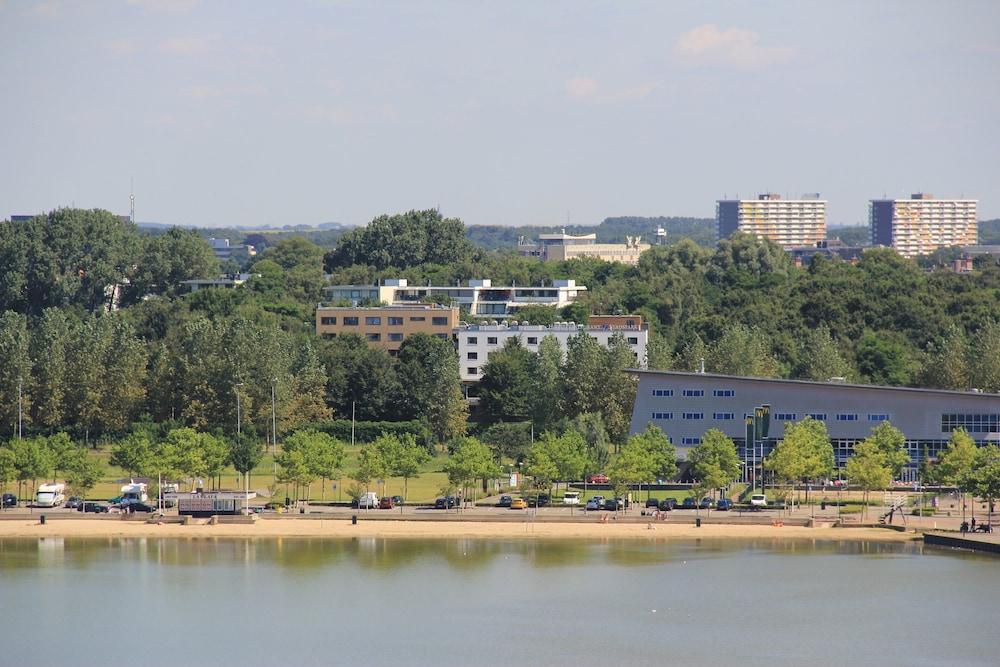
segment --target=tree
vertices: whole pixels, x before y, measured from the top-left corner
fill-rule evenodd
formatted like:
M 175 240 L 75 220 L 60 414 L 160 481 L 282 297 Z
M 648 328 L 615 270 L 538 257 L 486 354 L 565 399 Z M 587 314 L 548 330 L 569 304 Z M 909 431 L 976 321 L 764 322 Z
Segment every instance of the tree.
M 402 413 L 410 418 L 424 418 L 438 442 L 444 442 L 454 437 L 464 434 L 468 415 L 468 406 L 461 389 L 457 356 L 451 341 L 419 333 L 407 338 L 401 346 L 397 368 L 403 392 Z
M 299 486 L 305 485 L 308 491 L 313 481 L 318 478 L 325 481 L 334 477 L 343 464 L 345 454 L 344 444 L 325 433 L 310 428 L 297 431 L 285 438 L 282 448 L 282 452 L 276 459 L 283 472 L 282 478 L 286 483 L 295 482 L 297 498 Z M 372 466 L 372 461 L 366 461 L 366 456 L 370 456 L 370 445 L 362 450 L 362 475 L 366 472 L 364 465 Z M 364 479 L 355 474 L 356 478 L 367 486 L 372 477 Z M 375 470 L 372 476 L 378 477 L 382 470 Z M 323 486 L 325 495 L 325 482 Z
M 599 391 L 597 398 L 597 405 L 612 441 L 616 443 L 622 443 L 628 435 L 631 421 L 632 405 L 634 401 L 638 382 L 634 374 L 626 373 L 625 369 L 637 367 L 639 362 L 621 332 L 616 332 L 609 340 L 607 349 L 604 351 L 600 374 Z
M 926 355 L 920 375 L 921 385 L 945 389 L 962 390 L 969 388 L 970 372 L 970 348 L 964 332 L 953 323 L 939 342 L 928 344 Z
M 528 473 L 538 477 L 546 477 L 548 482 L 563 480 L 567 482 L 581 478 L 587 465 L 586 441 L 579 433 L 573 430 L 567 430 L 563 435 L 558 436 L 551 432 L 546 432 L 533 444 L 529 454 L 529 471 L 533 463 L 538 463 L 538 467 L 543 473 L 539 475 Z M 554 465 L 556 474 L 553 478 L 547 476 L 552 470 L 548 463 Z
M 69 488 L 79 495 L 84 498 L 97 484 L 101 479 L 105 468 L 100 459 L 88 454 L 86 449 L 74 448 L 72 458 L 66 470 L 66 480 Z
M 415 437 L 408 433 L 400 436 L 392 434 L 382 434 L 372 444 L 381 451 L 383 458 L 386 462 L 389 473 L 394 476 L 402 477 L 404 482 L 403 493 L 404 499 L 408 493 L 408 480 L 418 474 L 420 470 L 420 466 L 428 461 L 430 456 L 425 447 L 418 444 Z
M 563 404 L 566 417 L 572 418 L 581 413 L 600 411 L 597 397 L 601 394 L 600 385 L 605 379 L 602 374 L 606 364 L 604 351 L 593 337 L 584 331 L 568 338 L 567 343 L 566 361 L 562 369 Z
M 202 447 L 204 441 L 196 430 L 189 428 L 170 429 L 166 435 L 153 458 L 162 460 L 156 464 L 160 469 L 156 472 L 174 471 L 189 478 L 189 488 L 195 488 L 194 479 L 209 475 L 209 467 L 206 461 Z
M 478 439 L 471 437 L 461 437 L 452 443 L 453 447 L 453 453 L 444 468 L 450 483 L 465 490 L 475 480 L 480 479 L 484 480 L 496 477 L 499 473 L 499 469 L 492 456 L 490 449 Z
M 884 385 L 908 385 L 916 369 L 916 365 L 913 359 L 911 350 L 905 340 L 898 334 L 887 332 L 868 332 L 862 336 L 857 345 L 857 365 L 862 376 L 873 384 Z
M 369 488 L 370 484 L 373 480 L 384 479 L 388 473 L 388 465 L 380 450 L 372 443 L 362 447 L 359 458 L 359 463 L 358 468 L 353 477 L 365 486 L 366 492 Z
M 767 336 L 758 328 L 737 323 L 726 328 L 722 336 L 711 346 L 706 359 L 706 368 L 711 372 L 743 376 L 764 377 L 777 377 L 780 365 L 771 351 L 771 346 Z
M 558 315 L 556 307 L 537 304 L 531 305 L 523 306 L 517 310 L 516 316 L 519 320 L 526 321 L 531 325 L 551 326 L 557 321 Z
M 47 478 L 53 466 L 52 454 L 44 437 L 26 438 L 13 441 L 11 447 L 15 455 L 17 478 L 19 482 L 19 495 L 23 495 L 20 491 L 20 486 L 28 480 L 32 480 L 32 489 L 36 485 L 38 478 Z
M 740 473 L 740 463 L 735 443 L 723 433 L 717 429 L 710 429 L 702 437 L 700 443 L 689 451 L 687 458 L 693 467 L 695 477 L 707 488 L 721 490 L 737 479 Z
M 652 463 L 654 476 L 658 479 L 671 479 L 677 475 L 678 469 L 676 451 L 668 436 L 659 428 L 649 423 L 644 431 L 631 436 L 626 443 L 639 447 L 650 457 Z
M 557 338 L 549 333 L 540 340 L 537 354 L 532 357 L 529 371 L 533 380 L 533 400 L 529 401 L 531 415 L 536 428 L 541 431 L 549 427 L 563 414 L 562 387 L 560 383 L 560 375 L 563 362 L 563 352 Z
M 14 451 L 6 447 L 0 447 L 0 490 L 5 491 L 8 483 L 16 479 L 18 475 L 17 461 L 17 457 Z
M 883 421 L 873 428 L 870 438 L 883 453 L 885 464 L 889 466 L 894 478 L 899 478 L 903 468 L 911 461 L 905 446 L 905 435 L 888 421 Z
M 31 365 L 29 353 L 29 340 L 26 317 L 11 310 L 0 314 L 0 357 L 3 361 L 0 365 L 0 417 L 5 430 L 13 435 L 18 435 L 17 427 L 19 414 L 18 397 L 20 393 L 22 423 L 29 424 L 31 417 Z
M 535 393 L 536 381 L 531 371 L 535 364 L 534 354 L 522 346 L 519 337 L 509 337 L 502 349 L 492 353 L 483 368 L 483 374 L 479 384 L 480 405 L 483 415 L 491 422 L 523 419 L 532 415 L 537 397 Z
M 396 418 L 398 402 L 402 393 L 392 358 L 383 350 L 369 346 L 364 339 L 356 335 L 344 335 L 332 340 L 319 342 L 319 357 L 325 367 L 327 380 L 326 387 L 326 401 L 337 415 L 351 416 L 353 408 L 359 420 L 379 420 Z M 413 416 L 406 410 L 406 417 Z
M 43 312 L 31 337 L 32 356 L 34 361 L 32 397 L 32 421 L 37 424 L 51 431 L 63 425 L 66 418 L 66 397 L 69 390 L 67 383 L 68 377 L 67 353 L 70 343 L 70 327 L 65 313 L 57 308 L 47 308 Z
M 833 450 L 825 423 L 821 421 L 807 417 L 800 422 L 786 425 L 782 439 L 764 462 L 764 468 L 773 471 L 776 477 L 784 482 L 817 480 L 829 475 L 833 471 L 835 462 Z
M 837 344 L 834 340 L 828 327 L 822 326 L 807 331 L 801 342 L 795 374 L 798 378 L 813 380 L 825 381 L 832 377 L 847 377 L 851 375 L 851 370 L 849 365 L 841 355 Z
M 886 463 L 884 450 L 873 440 L 868 438 L 855 446 L 853 456 L 847 461 L 846 468 L 847 475 L 851 482 L 861 487 L 864 492 L 864 513 L 866 513 L 868 500 L 871 491 L 886 488 L 892 480 L 892 468 Z
M 970 360 L 969 369 L 971 385 L 986 392 L 1000 392 L 1000 321 L 989 317 L 972 337 L 970 345 Z
M 500 422 L 490 426 L 480 434 L 480 440 L 489 446 L 496 460 L 510 459 L 519 460 L 525 457 L 531 445 L 531 424 L 527 422 Z
M 947 448 L 940 456 L 934 472 L 938 483 L 957 487 L 962 495 L 961 501 L 964 519 L 965 500 L 964 494 L 974 486 L 973 477 L 977 459 L 977 447 L 972 437 L 963 429 L 959 428 L 952 431 Z
M 651 483 L 657 479 L 674 477 L 677 472 L 676 452 L 668 437 L 657 426 L 649 425 L 645 431 L 631 436 L 623 446 L 619 455 L 612 462 L 608 470 L 608 475 L 614 488 L 620 493 L 633 484 Z
M 259 463 L 264 453 L 264 444 L 255 433 L 244 431 L 228 441 L 229 450 L 228 460 L 239 474 L 249 476 Z M 249 487 L 249 477 L 246 485 Z
M 988 504 L 989 512 L 988 525 L 992 525 L 992 515 L 996 499 L 1000 496 L 1000 447 L 993 443 L 980 447 L 977 453 L 974 468 L 970 481 L 971 490 L 977 496 L 986 500 Z
M 137 299 L 151 293 L 162 293 L 181 286 L 181 281 L 193 279 L 217 277 L 220 270 L 219 263 L 209 245 L 201 234 L 196 230 L 173 227 L 161 235 L 144 237 L 142 253 L 132 284 L 132 298 Z
M 111 452 L 110 463 L 123 469 L 130 477 L 147 472 L 154 455 L 154 449 L 148 433 L 140 430 L 135 431 L 116 443 L 113 447 Z
M 583 413 L 566 423 L 566 430 L 572 430 L 579 434 L 584 440 L 586 444 L 586 464 L 584 474 L 596 473 L 604 470 L 608 464 L 610 459 L 609 445 L 610 439 L 600 413 Z

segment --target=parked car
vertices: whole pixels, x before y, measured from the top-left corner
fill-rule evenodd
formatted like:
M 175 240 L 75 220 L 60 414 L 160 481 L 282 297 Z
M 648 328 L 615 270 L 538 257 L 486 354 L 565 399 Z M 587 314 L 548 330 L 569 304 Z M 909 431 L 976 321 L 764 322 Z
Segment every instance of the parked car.
M 606 484 L 610 481 L 608 476 L 602 473 L 596 473 L 598 474 L 593 474 L 588 477 L 588 482 L 591 483 L 602 484 Z
M 753 507 L 767 507 L 767 500 L 765 494 L 753 494 L 750 498 L 750 505 Z
M 604 501 L 604 509 L 608 511 L 616 511 L 621 508 L 618 499 L 613 498 L 609 498 Z
M 446 497 L 450 507 L 459 507 L 461 504 L 461 497 L 456 495 Z
M 711 509 L 713 503 L 712 499 L 708 497 L 705 497 L 700 500 L 699 507 L 701 509 Z
M 97 514 L 102 513 L 108 513 L 110 508 L 107 504 L 99 502 L 89 502 L 85 501 L 78 507 L 78 511 L 86 513 L 93 513 Z
M 403 505 L 405 504 L 404 499 L 401 495 L 395 495 L 391 497 L 392 503 L 395 505 Z
M 136 513 L 136 512 L 147 513 L 155 512 L 158 508 L 145 502 L 134 501 L 129 503 L 125 503 L 121 505 L 121 509 L 123 512 Z
M 648 498 L 645 504 L 645 507 L 650 508 L 658 509 L 659 505 L 659 500 L 655 498 Z
M 378 506 L 379 509 L 393 509 L 393 501 L 391 497 L 384 497 L 380 499 Z
M 695 509 L 697 505 L 696 501 L 694 497 L 686 497 L 683 501 L 681 505 L 681 509 Z
M 501 495 L 497 504 L 498 507 L 510 507 L 513 499 L 511 495 Z
M 600 510 L 602 506 L 602 502 L 599 500 L 593 498 L 587 502 L 585 506 L 585 511 L 593 511 Z
M 517 509 L 520 510 L 527 509 L 528 507 L 527 501 L 523 498 L 513 498 L 509 508 L 513 510 Z
M 576 491 L 565 491 L 563 498 L 563 505 L 576 505 L 580 504 L 580 492 Z
M 78 496 L 72 496 L 68 498 L 64 506 L 69 509 L 78 509 L 84 501 L 84 499 Z
M 732 507 L 732 501 L 724 498 L 717 501 L 716 506 L 716 511 L 729 511 Z
M 2 507 L 5 508 L 17 507 L 18 501 L 17 496 L 12 493 L 4 493 L 2 496 Z
M 662 511 L 672 511 L 676 506 L 676 499 L 672 498 L 665 498 L 659 502 L 658 508 Z
M 457 496 L 449 496 L 445 497 L 440 497 L 435 500 L 435 509 L 449 509 L 458 506 L 459 502 Z

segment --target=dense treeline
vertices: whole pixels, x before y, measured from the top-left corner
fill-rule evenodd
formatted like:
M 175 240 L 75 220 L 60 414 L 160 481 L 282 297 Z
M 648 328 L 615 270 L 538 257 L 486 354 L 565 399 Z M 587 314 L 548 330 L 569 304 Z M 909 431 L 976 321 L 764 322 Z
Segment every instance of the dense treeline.
M 652 367 L 695 370 L 703 357 L 708 371 L 821 379 L 836 376 L 878 383 L 1000 390 L 1000 268 L 986 264 L 970 275 L 925 270 L 887 249 L 870 249 L 856 266 L 816 257 L 807 268 L 796 269 L 779 246 L 738 235 L 709 250 L 689 241 L 649 250 L 635 268 L 591 259 L 557 263 L 487 252 L 468 243 L 462 223 L 429 210 L 378 218 L 371 226 L 347 233 L 342 247 L 329 254 L 305 239 L 286 237 L 252 260 L 253 278 L 241 289 L 182 294 L 178 282 L 218 270 L 213 258 L 196 234 L 180 230 L 149 238 L 108 212 L 65 209 L 22 223 L 0 222 L 0 421 L 4 433 L 14 433 L 20 385 L 25 429 L 45 435 L 66 429 L 82 440 L 122 433 L 142 417 L 207 430 L 235 431 L 237 410 L 245 428 L 268 433 L 273 392 L 279 434 L 354 413 L 365 421 L 422 420 L 432 440 L 443 441 L 464 432 L 467 414 L 458 379 L 458 360 L 448 341 L 415 336 L 396 360 L 356 338 L 316 339 L 313 322 L 316 302 L 322 298 L 324 261 L 336 283 L 368 283 L 387 277 L 406 277 L 417 283 L 452 284 L 481 276 L 525 286 L 570 277 L 589 288 L 577 306 L 558 317 L 584 320 L 587 313 L 641 313 L 653 326 L 647 361 Z M 565 358 L 507 349 L 492 359 L 480 388 L 486 424 L 527 420 L 539 429 L 586 414 L 599 414 L 617 443 L 625 436 L 633 391 L 619 370 L 635 362 L 580 340 Z M 109 286 L 120 286 L 122 310 L 108 313 Z M 534 321 L 557 316 L 535 308 Z
M 705 247 L 714 246 L 716 239 L 716 226 L 713 218 L 623 216 L 608 218 L 597 225 L 510 226 L 498 225 L 472 225 L 467 228 L 466 235 L 471 242 L 488 250 L 504 250 L 513 249 L 522 235 L 528 242 L 536 239 L 539 234 L 556 233 L 565 228 L 566 233 L 575 235 L 596 234 L 598 243 L 623 243 L 626 236 L 641 236 L 645 242 L 654 243 L 656 228 L 663 227 L 666 233 L 665 243 L 672 244 L 686 237 Z

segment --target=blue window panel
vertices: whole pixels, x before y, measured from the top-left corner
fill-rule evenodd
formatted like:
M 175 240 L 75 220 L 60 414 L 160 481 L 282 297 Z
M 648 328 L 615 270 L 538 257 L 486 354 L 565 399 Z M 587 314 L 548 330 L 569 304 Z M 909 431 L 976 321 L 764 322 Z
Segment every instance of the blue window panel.
M 704 390 L 698 389 L 686 389 L 681 393 L 685 397 L 700 397 L 704 396 Z
M 880 422 L 889 420 L 889 414 L 868 414 L 868 422 Z
M 652 419 L 657 420 L 669 420 L 673 419 L 673 413 L 653 412 L 652 415 Z
M 673 397 L 673 389 L 653 389 L 651 394 L 655 397 Z
M 734 419 L 734 413 L 721 413 L 715 412 L 717 413 L 713 413 L 713 420 L 730 420 Z
M 775 413 L 774 417 L 775 421 L 782 422 L 793 422 L 797 420 L 797 413 Z
M 682 438 L 682 445 L 696 445 L 700 444 L 700 438 L 696 437 L 686 437 Z
M 731 389 L 717 389 L 713 391 L 713 397 L 735 397 L 735 390 Z
M 810 417 L 815 420 L 820 421 L 827 421 L 827 413 L 807 413 L 806 416 Z
M 836 421 L 858 421 L 858 415 L 853 413 L 837 413 L 836 416 Z
M 683 413 L 683 419 L 688 420 L 700 420 L 704 419 L 704 413 Z

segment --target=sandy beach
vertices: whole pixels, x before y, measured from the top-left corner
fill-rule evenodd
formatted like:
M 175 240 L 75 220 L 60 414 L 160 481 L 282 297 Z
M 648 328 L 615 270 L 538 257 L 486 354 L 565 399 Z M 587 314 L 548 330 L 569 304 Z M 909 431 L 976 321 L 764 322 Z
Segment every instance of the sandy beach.
M 36 520 L 9 520 L 0 522 L 0 537 L 70 537 L 93 538 L 121 537 L 222 538 L 324 537 L 335 538 L 363 537 L 402 538 L 490 538 L 507 539 L 530 538 L 621 539 L 672 539 L 687 540 L 701 538 L 722 539 L 867 540 L 886 542 L 901 542 L 916 539 L 916 534 L 876 528 L 818 528 L 760 525 L 729 525 L 709 524 L 698 527 L 691 525 L 656 524 L 651 527 L 643 523 L 554 523 L 467 521 L 361 521 L 356 525 L 345 519 L 313 520 L 269 519 L 250 524 L 184 525 L 173 523 L 159 525 L 133 521 L 99 520 L 50 520 L 43 526 Z

